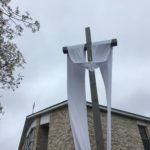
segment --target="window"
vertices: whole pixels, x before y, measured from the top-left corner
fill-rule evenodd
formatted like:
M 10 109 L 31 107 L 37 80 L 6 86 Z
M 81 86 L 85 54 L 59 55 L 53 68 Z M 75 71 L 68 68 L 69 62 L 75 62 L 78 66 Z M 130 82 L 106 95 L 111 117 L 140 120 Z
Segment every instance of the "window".
M 39 132 L 38 136 L 37 145 L 39 145 L 42 149 L 43 150 L 48 150 L 48 138 L 49 128 L 49 124 L 43 124 L 45 125 L 41 125 L 39 128 Z
M 34 136 L 35 132 L 35 128 L 32 128 L 28 136 L 27 137 L 25 146 L 25 150 L 32 150 L 33 148 Z
M 150 144 L 148 132 L 147 128 L 145 126 L 139 125 L 138 128 L 139 126 L 139 130 L 141 137 L 144 147 L 145 150 L 150 150 Z

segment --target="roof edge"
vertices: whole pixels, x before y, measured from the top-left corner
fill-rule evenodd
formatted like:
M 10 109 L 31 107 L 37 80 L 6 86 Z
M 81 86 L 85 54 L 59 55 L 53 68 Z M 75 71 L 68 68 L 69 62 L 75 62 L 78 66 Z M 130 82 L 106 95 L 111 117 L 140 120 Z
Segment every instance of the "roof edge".
M 59 108 L 64 107 L 67 105 L 68 105 L 68 101 L 66 100 L 64 101 L 63 101 L 59 103 L 52 106 L 46 108 L 40 111 L 39 111 L 27 116 L 26 118 L 28 119 L 34 117 L 44 114 L 48 112 Z M 120 110 L 118 109 L 112 108 L 112 113 L 125 116 L 128 117 L 137 119 L 145 121 L 149 121 L 150 123 L 150 118 L 148 117 L 133 113 L 125 111 Z M 102 105 L 99 105 L 99 109 L 106 111 L 107 111 L 107 107 Z M 92 107 L 92 103 L 91 102 L 87 102 L 87 106 Z

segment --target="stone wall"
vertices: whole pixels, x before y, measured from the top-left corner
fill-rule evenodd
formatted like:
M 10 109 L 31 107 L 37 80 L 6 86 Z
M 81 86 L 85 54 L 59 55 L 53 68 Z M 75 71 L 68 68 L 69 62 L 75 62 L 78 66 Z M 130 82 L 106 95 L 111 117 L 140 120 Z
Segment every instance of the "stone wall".
M 40 118 L 37 118 L 37 124 L 34 143 L 33 150 L 75 150 L 72 137 L 69 119 L 68 110 L 66 106 L 61 108 L 54 110 L 50 112 L 50 116 L 49 131 L 47 127 L 47 129 L 42 128 L 42 126 L 39 126 L 39 122 Z M 138 124 L 141 124 L 146 125 L 150 134 L 150 123 L 145 122 L 131 118 L 121 115 L 113 113 L 112 118 L 112 150 L 144 150 L 143 144 L 140 135 L 138 127 Z M 92 109 L 88 107 L 88 121 L 90 140 L 92 150 L 96 150 L 95 136 L 94 131 L 93 122 L 93 118 Z M 102 110 L 101 115 L 103 131 L 103 135 L 105 143 L 105 148 L 106 146 L 106 124 L 107 126 L 106 119 L 106 112 Z M 48 132 L 48 134 L 45 133 Z
M 62 109 L 56 110 L 50 113 L 50 118 L 49 131 L 49 135 L 48 140 L 49 138 L 48 145 L 48 150 L 74 150 L 73 141 L 71 133 L 71 130 L 69 122 L 69 118 L 68 113 L 66 108 L 60 108 Z
M 147 126 L 150 133 L 150 122 L 149 124 L 141 121 L 141 122 L 135 119 L 123 116 L 117 114 L 113 114 L 112 117 L 112 150 L 144 150 L 143 144 L 139 133 L 138 124 L 141 123 Z M 58 112 L 58 110 L 51 112 L 50 116 L 50 120 L 49 137 L 48 150 L 74 150 L 73 142 L 73 138 L 72 138 L 69 120 L 67 108 L 66 107 L 64 108 L 60 108 Z M 90 139 L 92 150 L 96 150 L 96 146 L 95 139 L 93 124 L 92 112 L 91 108 L 88 108 L 88 121 L 89 129 Z M 103 132 L 105 143 L 105 148 L 106 146 L 106 112 L 102 110 L 101 116 L 102 122 Z
M 39 127 L 39 131 L 37 137 L 38 135 L 37 140 L 37 145 L 36 150 L 47 150 L 48 144 L 48 134 L 49 130 L 48 132 L 49 128 L 49 125 L 45 124 L 47 125 L 42 125 Z

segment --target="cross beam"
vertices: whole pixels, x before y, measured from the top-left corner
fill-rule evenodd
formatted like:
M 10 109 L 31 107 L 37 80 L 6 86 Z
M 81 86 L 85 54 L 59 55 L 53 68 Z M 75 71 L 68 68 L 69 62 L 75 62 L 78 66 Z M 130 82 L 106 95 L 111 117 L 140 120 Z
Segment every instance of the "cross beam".
M 111 41 L 111 45 L 112 47 L 117 46 L 117 39 L 112 39 Z M 66 54 L 68 54 L 68 50 L 66 46 L 61 49 L 63 49 L 63 53 Z M 87 48 L 87 45 L 85 43 L 84 45 L 84 49 L 86 52 Z M 110 43 L 110 40 L 106 41 L 101 41 L 104 43 Z

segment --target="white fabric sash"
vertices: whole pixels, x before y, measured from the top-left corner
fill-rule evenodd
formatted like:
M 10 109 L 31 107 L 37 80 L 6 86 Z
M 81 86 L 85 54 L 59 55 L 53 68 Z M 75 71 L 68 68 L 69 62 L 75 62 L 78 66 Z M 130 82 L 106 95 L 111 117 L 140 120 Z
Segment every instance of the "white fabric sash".
M 94 71 L 94 69 L 99 67 L 102 75 L 105 86 L 106 91 L 107 105 L 107 150 L 111 150 L 111 87 L 112 65 L 112 49 L 110 43 L 108 44 L 97 42 L 92 45 L 92 49 L 93 61 L 91 62 L 86 62 L 86 58 L 84 50 L 84 45 L 81 45 L 68 47 L 68 57 L 67 61 L 68 65 L 68 99 L 69 113 L 72 132 L 74 141 L 75 147 L 76 150 L 91 150 L 89 136 L 88 130 L 87 115 L 86 97 L 85 88 L 85 69 L 89 69 L 90 71 Z

